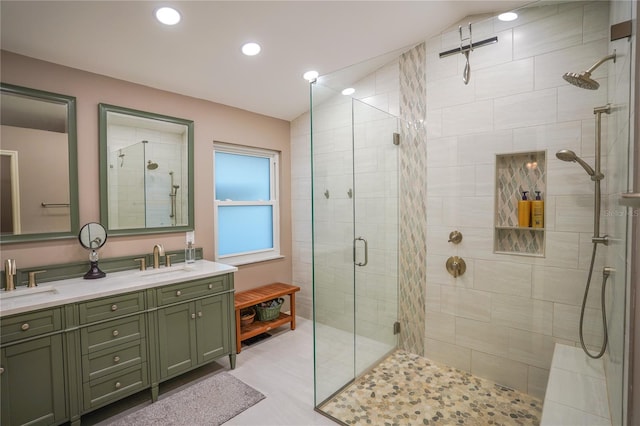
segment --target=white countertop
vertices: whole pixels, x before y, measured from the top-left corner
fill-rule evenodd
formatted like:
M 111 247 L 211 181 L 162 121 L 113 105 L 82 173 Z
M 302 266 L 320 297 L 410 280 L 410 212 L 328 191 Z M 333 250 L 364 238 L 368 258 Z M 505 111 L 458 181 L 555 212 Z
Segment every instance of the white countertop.
M 191 280 L 225 274 L 238 271 L 237 267 L 204 260 L 198 260 L 187 268 L 183 262 L 168 268 L 149 269 L 145 271 L 132 270 L 110 273 L 104 278 L 87 280 L 81 277 L 43 283 L 34 288 L 20 288 L 10 292 L 0 291 L 0 317 L 46 308 L 135 291 Z

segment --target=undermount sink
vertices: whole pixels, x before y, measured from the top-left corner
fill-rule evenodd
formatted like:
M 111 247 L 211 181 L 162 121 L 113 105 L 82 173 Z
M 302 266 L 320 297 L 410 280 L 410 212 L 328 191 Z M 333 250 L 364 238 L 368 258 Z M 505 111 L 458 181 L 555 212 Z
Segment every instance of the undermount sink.
M 35 295 L 39 295 L 54 294 L 58 293 L 57 289 L 52 285 L 47 285 L 45 286 L 40 286 L 29 288 L 22 288 L 11 291 L 4 291 L 0 292 L 0 299 L 22 298 Z
M 168 267 L 160 267 L 156 269 L 146 269 L 148 270 L 138 272 L 139 276 L 144 277 L 157 277 L 162 275 L 181 274 L 187 273 L 192 270 L 187 268 L 182 264 L 174 266 Z

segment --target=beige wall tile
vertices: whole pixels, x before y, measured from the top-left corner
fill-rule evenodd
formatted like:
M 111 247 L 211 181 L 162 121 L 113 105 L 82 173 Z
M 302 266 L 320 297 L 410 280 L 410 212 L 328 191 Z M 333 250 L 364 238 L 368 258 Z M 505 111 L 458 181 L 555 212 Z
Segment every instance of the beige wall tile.
M 474 350 L 473 349 L 471 359 L 471 373 L 477 376 L 489 379 L 499 384 L 518 390 L 527 392 L 527 383 L 528 369 L 527 365 L 510 359 L 489 354 Z

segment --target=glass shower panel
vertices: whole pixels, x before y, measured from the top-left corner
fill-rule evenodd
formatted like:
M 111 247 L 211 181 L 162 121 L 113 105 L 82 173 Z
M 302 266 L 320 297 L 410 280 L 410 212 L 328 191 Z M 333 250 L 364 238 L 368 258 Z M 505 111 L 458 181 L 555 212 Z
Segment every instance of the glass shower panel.
M 354 344 L 355 322 L 353 246 L 354 232 L 354 205 L 347 192 L 353 187 L 352 100 L 318 84 L 313 84 L 311 117 L 312 127 L 311 147 L 312 161 L 313 285 L 314 317 L 314 352 L 315 402 L 316 406 L 354 379 L 355 363 L 355 348 Z

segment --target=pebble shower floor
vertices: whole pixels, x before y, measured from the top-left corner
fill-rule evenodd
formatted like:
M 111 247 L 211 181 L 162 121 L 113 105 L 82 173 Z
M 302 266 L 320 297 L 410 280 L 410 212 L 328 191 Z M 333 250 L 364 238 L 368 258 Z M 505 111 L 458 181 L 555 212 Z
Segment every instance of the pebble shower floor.
M 510 426 L 515 425 L 540 425 L 542 402 L 531 396 L 474 376 L 469 373 L 435 363 L 425 358 L 402 351 L 396 351 L 374 368 L 319 407 L 324 412 L 348 425 L 478 425 Z

